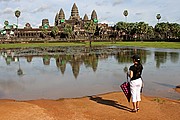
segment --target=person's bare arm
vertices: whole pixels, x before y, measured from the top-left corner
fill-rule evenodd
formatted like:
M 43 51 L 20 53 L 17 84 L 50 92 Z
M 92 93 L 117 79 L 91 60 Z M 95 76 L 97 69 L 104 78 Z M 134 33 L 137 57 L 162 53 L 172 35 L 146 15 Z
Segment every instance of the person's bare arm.
M 129 77 L 132 78 L 133 76 L 133 71 L 130 70 Z

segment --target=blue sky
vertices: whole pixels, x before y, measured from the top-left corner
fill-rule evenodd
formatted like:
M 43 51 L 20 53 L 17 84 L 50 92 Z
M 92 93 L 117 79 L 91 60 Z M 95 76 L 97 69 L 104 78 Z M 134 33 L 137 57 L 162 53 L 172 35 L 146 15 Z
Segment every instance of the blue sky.
M 180 4 L 180 0 L 0 0 L 0 9 L 1 7 L 0 16 L 0 29 L 2 29 L 4 25 L 4 20 L 8 20 L 10 24 L 16 24 L 17 19 L 14 15 L 15 10 L 17 10 L 17 9 L 21 11 L 21 15 L 19 18 L 19 25 L 20 27 L 24 27 L 27 22 L 29 22 L 33 28 L 38 27 L 41 25 L 42 19 L 46 18 L 49 19 L 50 25 L 54 25 L 54 20 L 56 13 L 58 13 L 61 8 L 64 10 L 66 19 L 69 19 L 71 13 L 71 9 L 73 5 L 75 2 L 77 6 L 79 11 L 80 17 L 83 18 L 85 13 L 86 14 L 87 14 L 89 18 L 93 10 L 96 10 L 98 17 L 99 22 L 102 23 L 107 23 L 111 25 L 113 25 L 120 21 L 125 21 L 125 17 L 123 16 L 123 12 L 124 10 L 128 10 L 129 14 L 127 20 L 129 22 L 139 22 L 143 21 L 149 24 L 150 25 L 154 26 L 157 22 L 156 16 L 158 13 L 161 14 L 161 18 L 160 22 L 166 22 L 175 23 L 173 22 L 180 24 L 180 10 L 179 6 Z

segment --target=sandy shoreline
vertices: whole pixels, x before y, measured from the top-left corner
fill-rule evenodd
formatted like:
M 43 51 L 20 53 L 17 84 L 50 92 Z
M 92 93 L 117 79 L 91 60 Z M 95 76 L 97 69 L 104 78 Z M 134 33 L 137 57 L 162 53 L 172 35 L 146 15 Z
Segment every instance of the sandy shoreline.
M 116 92 L 102 95 L 73 99 L 46 100 L 45 99 L 39 100 L 24 101 L 6 100 L 0 100 L 0 120 L 56 120 L 120 120 L 118 119 L 125 120 L 127 119 L 132 120 L 137 120 L 141 119 L 152 120 L 178 120 L 180 116 L 180 100 L 170 100 L 170 99 L 150 97 L 142 96 L 142 100 L 140 110 L 138 113 L 131 113 L 130 111 L 132 107 L 131 103 L 128 103 L 123 93 L 121 92 Z

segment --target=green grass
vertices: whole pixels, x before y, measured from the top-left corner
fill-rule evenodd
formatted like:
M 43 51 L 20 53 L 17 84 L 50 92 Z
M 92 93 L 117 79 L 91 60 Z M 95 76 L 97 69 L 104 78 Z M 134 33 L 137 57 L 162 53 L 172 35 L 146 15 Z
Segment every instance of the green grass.
M 93 45 L 99 45 L 97 44 L 101 45 L 99 44 L 105 45 L 109 45 L 124 46 L 131 46 L 144 47 L 159 48 L 165 48 L 176 49 L 180 49 L 180 42 L 118 42 L 114 43 L 108 42 L 101 43 L 103 42 L 100 43 L 96 42 L 98 43 L 93 43 Z
M 77 46 L 75 45 L 80 46 L 84 45 L 85 44 L 75 43 L 18 43 L 16 44 L 0 44 L 0 48 L 21 48 L 36 47 L 43 47 L 58 46 Z
M 157 102 L 161 104 L 165 103 L 165 100 L 163 100 L 160 98 L 155 98 L 153 101 Z
M 142 47 L 159 48 L 165 48 L 176 49 L 180 49 L 180 42 L 118 42 L 114 43 L 110 42 L 92 42 L 92 46 L 102 45 L 107 46 L 131 46 Z M 26 43 L 10 44 L 0 44 L 0 48 L 18 48 L 35 47 L 40 47 L 57 46 L 89 46 L 89 42 L 82 43 L 70 42 L 65 42 L 63 43 Z

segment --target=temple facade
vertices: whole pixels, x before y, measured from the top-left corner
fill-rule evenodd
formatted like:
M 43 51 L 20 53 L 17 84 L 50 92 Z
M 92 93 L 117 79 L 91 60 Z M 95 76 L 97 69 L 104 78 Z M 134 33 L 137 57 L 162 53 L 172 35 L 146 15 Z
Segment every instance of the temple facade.
M 55 17 L 55 21 L 54 25 L 58 27 L 61 31 L 63 27 L 64 28 L 67 24 L 72 26 L 72 28 L 76 35 L 77 34 L 85 34 L 81 32 L 85 31 L 84 28 L 86 22 L 90 22 L 92 19 L 96 25 L 98 23 L 97 14 L 95 10 L 93 10 L 91 15 L 91 19 L 89 19 L 86 13 L 82 19 L 79 15 L 79 11 L 77 5 L 74 3 L 71 10 L 71 14 L 69 18 L 70 19 L 66 19 L 65 14 L 62 8 L 60 10 L 56 15 Z
M 43 19 L 42 21 L 42 25 L 37 28 L 32 28 L 30 23 L 26 23 L 25 27 L 17 30 L 18 29 L 14 29 L 12 30 L 14 34 L 13 36 L 12 34 L 10 38 L 21 38 L 25 39 L 26 38 L 36 39 L 46 38 L 50 39 L 54 36 L 52 34 L 52 30 L 54 27 L 58 28 L 58 32 L 55 37 L 57 39 L 62 39 L 67 38 L 66 34 L 64 32 L 64 28 L 68 25 L 72 27 L 72 34 L 70 39 L 85 39 L 86 35 L 87 36 L 85 28 L 85 24 L 88 22 L 93 22 L 96 26 L 96 31 L 98 36 L 99 32 L 101 34 L 108 34 L 108 31 L 111 31 L 111 28 L 106 24 L 99 24 L 98 22 L 98 18 L 97 14 L 95 10 L 92 10 L 91 16 L 89 18 L 87 14 L 85 14 L 82 18 L 79 14 L 79 11 L 77 6 L 76 3 L 74 3 L 71 10 L 71 14 L 68 18 L 70 19 L 66 19 L 66 15 L 63 9 L 61 8 L 59 12 L 55 15 L 54 26 L 50 26 L 49 21 L 48 19 Z M 2 34 L 1 34 L 1 39 L 3 35 L 4 36 L 6 35 Z M 10 31 L 9 29 L 8 31 Z

